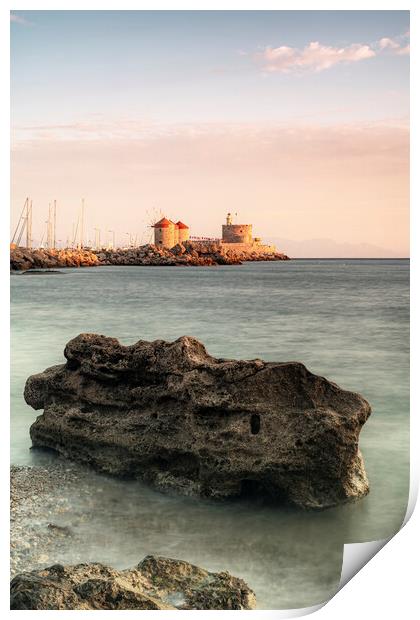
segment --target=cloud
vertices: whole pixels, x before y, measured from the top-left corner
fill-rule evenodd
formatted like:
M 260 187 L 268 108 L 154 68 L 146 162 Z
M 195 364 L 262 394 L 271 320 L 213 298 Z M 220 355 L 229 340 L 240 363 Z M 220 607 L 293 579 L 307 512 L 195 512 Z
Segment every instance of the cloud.
M 292 239 L 331 238 L 341 242 L 366 242 L 395 249 L 407 255 L 409 203 L 409 131 L 407 121 L 391 119 L 379 123 L 354 123 L 334 126 L 312 123 L 210 123 L 171 125 L 147 123 L 142 119 L 116 119 L 98 123 L 89 121 L 28 128 L 12 152 L 12 221 L 19 219 L 23 193 L 33 196 L 37 214 L 34 218 L 34 234 L 40 240 L 46 216 L 46 206 L 53 196 L 62 204 L 59 238 L 65 240 L 72 230 L 81 196 L 86 196 L 90 225 L 120 231 L 135 230 L 147 209 L 155 204 L 170 216 L 185 218 L 197 235 L 218 235 L 226 203 L 241 211 L 244 220 L 255 221 L 255 233 Z M 44 134 L 33 137 L 38 129 Z
M 385 51 L 397 55 L 406 55 L 410 53 L 410 45 L 406 42 L 409 37 L 409 32 L 404 33 L 406 34 L 396 38 L 383 37 L 385 38 L 380 39 L 378 45 L 381 51 Z
M 356 62 L 376 56 L 375 50 L 370 46 L 366 44 L 354 44 L 344 47 L 335 47 L 321 44 L 318 42 L 311 42 L 302 49 L 286 46 L 282 46 L 274 48 L 268 47 L 261 53 L 257 54 L 257 60 L 262 61 L 264 72 L 274 72 L 289 73 L 293 71 L 310 71 L 319 72 L 330 68 L 338 64 Z
M 406 46 L 402 47 L 399 48 L 396 52 L 397 55 L 406 55 L 410 54 L 410 46 L 408 43 Z
M 385 37 L 379 40 L 379 47 L 382 49 L 397 49 L 401 46 L 396 41 L 388 37 Z
M 337 47 L 322 44 L 316 40 L 311 42 L 303 48 L 292 47 L 284 45 L 277 47 L 268 46 L 261 52 L 254 54 L 254 59 L 261 64 L 264 73 L 320 72 L 341 64 L 347 64 L 362 61 L 382 54 L 405 55 L 410 53 L 410 47 L 407 43 L 409 31 L 403 35 L 395 38 L 385 37 L 374 43 L 354 43 L 347 46 Z
M 32 22 L 31 22 L 22 16 L 16 14 L 10 13 L 10 21 L 14 23 L 17 23 L 23 25 L 32 25 Z
M 179 154 L 182 153 L 189 165 L 194 166 L 200 161 L 215 164 L 218 152 L 232 156 L 231 165 L 235 162 L 248 163 L 252 167 L 264 166 L 270 161 L 275 162 L 281 157 L 294 157 L 298 160 L 313 163 L 322 152 L 324 158 L 346 158 L 385 157 L 395 165 L 395 157 L 399 158 L 408 143 L 408 123 L 406 119 L 390 119 L 380 122 L 340 124 L 331 126 L 303 123 L 191 123 L 169 124 L 149 122 L 142 120 L 123 118 L 99 122 L 84 121 L 58 125 L 18 126 L 14 128 L 13 147 L 18 150 L 47 148 L 52 145 L 61 149 L 84 148 L 117 150 L 132 149 L 156 155 L 156 162 L 162 163 L 166 156 L 176 151 L 179 155 L 171 161 L 171 166 L 180 164 Z
M 54 139 L 58 140 L 71 141 L 75 140 L 88 141 L 102 140 L 106 141 L 123 139 L 132 140 L 158 139 L 164 136 L 170 136 L 184 131 L 191 133 L 205 130 L 199 125 L 166 125 L 162 123 L 139 119 L 120 118 L 107 120 L 99 118 L 85 120 L 59 124 L 17 125 L 13 127 L 13 135 L 16 141 L 22 140 Z

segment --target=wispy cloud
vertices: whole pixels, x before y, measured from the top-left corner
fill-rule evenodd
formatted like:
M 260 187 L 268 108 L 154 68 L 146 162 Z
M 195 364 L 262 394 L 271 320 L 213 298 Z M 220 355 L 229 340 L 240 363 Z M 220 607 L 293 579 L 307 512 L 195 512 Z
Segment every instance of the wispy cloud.
M 354 43 L 347 46 L 338 47 L 322 44 L 315 40 L 302 48 L 292 47 L 284 45 L 277 47 L 268 46 L 262 51 L 254 54 L 254 58 L 260 65 L 264 73 L 320 72 L 340 64 L 349 64 L 372 58 L 383 53 L 399 55 L 408 54 L 410 50 L 407 40 L 410 33 L 406 33 L 400 37 L 395 38 L 385 37 L 374 43 Z
M 388 37 L 383 37 L 385 38 L 380 39 L 379 44 L 380 49 L 389 49 L 394 50 L 399 48 L 400 46 L 396 41 Z
M 124 139 L 135 140 L 154 139 L 172 135 L 183 131 L 185 126 L 174 126 L 146 120 L 124 118 L 103 120 L 99 117 L 88 120 L 76 121 L 69 123 L 54 124 L 18 125 L 13 127 L 13 135 L 16 140 L 25 139 L 45 139 L 93 141 L 100 140 L 106 141 Z M 187 125 L 191 130 L 198 131 L 198 125 Z
M 236 123 L 185 124 L 176 126 L 153 125 L 145 129 L 143 120 L 125 119 L 97 124 L 91 122 L 39 127 L 40 134 L 34 139 L 34 128 L 28 128 L 28 135 L 12 148 L 12 179 L 13 221 L 19 217 L 22 193 L 30 193 L 34 197 L 39 225 L 45 221 L 45 206 L 55 195 L 66 208 L 60 217 L 63 239 L 69 234 L 80 194 L 88 198 L 90 222 L 108 222 L 107 229 L 133 230 L 147 206 L 158 204 L 163 211 L 186 220 L 197 234 L 217 235 L 225 204 L 237 204 L 245 220 L 254 218 L 258 234 L 301 239 L 328 237 L 345 242 L 368 242 L 396 249 L 406 255 L 409 206 L 409 132 L 407 123 L 397 119 L 374 123 L 358 123 L 325 126 L 314 123 Z M 255 203 L 262 205 L 255 217 Z
M 355 44 L 345 47 L 336 47 L 323 45 L 318 42 L 311 42 L 302 49 L 286 46 L 282 46 L 274 48 L 268 47 L 262 52 L 257 54 L 256 58 L 263 63 L 263 68 L 264 72 L 274 72 L 289 73 L 292 71 L 303 71 L 307 70 L 317 72 L 323 71 L 341 63 L 347 63 L 356 62 L 373 57 L 377 54 L 369 45 Z
M 81 121 L 65 124 L 14 126 L 14 146 L 18 148 L 30 145 L 55 144 L 113 145 L 117 147 L 132 145 L 143 145 L 148 148 L 159 148 L 159 144 L 182 143 L 186 149 L 193 149 L 194 145 L 212 144 L 212 150 L 219 144 L 229 144 L 229 151 L 233 145 L 241 145 L 238 152 L 248 143 L 250 151 L 273 148 L 277 153 L 284 150 L 284 143 L 288 144 L 286 151 L 290 153 L 295 147 L 308 153 L 315 145 L 322 146 L 322 151 L 327 152 L 334 144 L 339 143 L 341 149 L 345 143 L 347 153 L 354 151 L 358 154 L 372 141 L 376 143 L 378 137 L 395 135 L 396 136 L 408 136 L 408 119 L 391 119 L 375 123 L 355 123 L 326 126 L 306 122 L 280 123 L 186 123 L 168 124 L 138 119 L 121 118 L 99 121 Z M 242 152 L 241 159 L 246 156 Z
M 393 38 L 385 37 L 380 40 L 378 45 L 381 51 L 387 51 L 397 55 L 406 55 L 410 53 L 410 46 L 407 41 L 409 37 L 409 31 L 402 36 L 397 38 Z
M 401 48 L 396 52 L 398 56 L 399 55 L 409 55 L 410 53 L 410 46 L 408 43 L 406 46 Z
M 25 18 L 23 16 L 12 13 L 10 13 L 10 20 L 11 22 L 23 25 L 32 25 L 34 24 Z

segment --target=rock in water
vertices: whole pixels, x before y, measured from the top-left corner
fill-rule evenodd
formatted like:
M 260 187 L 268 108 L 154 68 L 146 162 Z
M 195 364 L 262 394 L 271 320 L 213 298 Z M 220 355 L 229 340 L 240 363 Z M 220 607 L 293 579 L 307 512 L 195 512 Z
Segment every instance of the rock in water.
M 25 388 L 25 401 L 35 409 L 45 409 L 30 429 L 33 446 L 50 448 L 69 458 L 92 466 L 100 471 L 119 476 L 140 478 L 157 486 L 206 497 L 227 497 L 250 493 L 267 494 L 293 503 L 301 507 L 324 508 L 362 497 L 368 492 L 368 482 L 358 444 L 359 434 L 371 411 L 370 405 L 358 394 L 346 391 L 324 378 L 313 374 L 300 362 L 278 363 L 255 360 L 246 361 L 212 358 L 198 340 L 185 336 L 172 343 L 159 340 L 153 342 L 141 341 L 126 347 L 113 338 L 92 334 L 81 334 L 66 345 L 64 353 L 68 363 L 49 368 L 42 373 L 28 377 Z
M 42 610 L 76 610 L 85 609 L 108 610 L 141 609 L 145 610 L 206 609 L 242 610 L 255 608 L 255 595 L 244 581 L 231 575 L 227 572 L 212 573 L 184 561 L 154 556 L 148 556 L 133 569 L 118 571 L 102 564 L 81 564 L 74 566 L 55 565 L 41 570 L 22 573 L 16 576 L 11 582 L 11 609 Z

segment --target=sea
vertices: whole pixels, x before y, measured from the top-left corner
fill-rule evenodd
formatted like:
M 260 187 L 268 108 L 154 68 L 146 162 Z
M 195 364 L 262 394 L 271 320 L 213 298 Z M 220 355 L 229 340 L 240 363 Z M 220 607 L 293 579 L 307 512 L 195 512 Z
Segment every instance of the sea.
M 344 544 L 388 538 L 398 530 L 404 520 L 409 490 L 409 260 L 308 259 L 279 262 L 251 262 L 238 266 L 196 267 L 168 267 L 110 266 L 64 270 L 59 274 L 20 274 L 11 276 L 11 464 L 27 465 L 53 462 L 50 454 L 32 450 L 28 429 L 38 414 L 25 404 L 22 393 L 27 376 L 64 361 L 63 350 L 66 343 L 82 331 L 117 337 L 123 344 L 156 339 L 173 340 L 185 334 L 201 339 L 210 354 L 219 357 L 303 362 L 312 372 L 324 376 L 346 389 L 361 393 L 372 405 L 372 415 L 361 432 L 360 441 L 371 490 L 361 501 L 317 512 L 276 506 L 254 499 L 214 502 L 162 493 L 136 481 L 122 481 L 93 473 L 89 474 L 88 491 L 71 499 L 75 514 L 86 514 L 86 519 L 78 519 L 78 539 L 84 543 L 63 545 L 62 556 L 53 559 L 61 563 L 99 561 L 120 568 L 132 567 L 149 553 L 187 560 L 211 571 L 226 570 L 244 579 L 256 593 L 259 609 L 281 609 L 305 607 L 324 602 L 336 592 L 340 579 Z

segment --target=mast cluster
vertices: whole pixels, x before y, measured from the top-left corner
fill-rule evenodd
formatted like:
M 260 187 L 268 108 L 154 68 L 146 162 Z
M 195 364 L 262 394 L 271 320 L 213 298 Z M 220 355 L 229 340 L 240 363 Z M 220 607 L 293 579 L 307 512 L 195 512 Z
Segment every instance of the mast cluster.
M 32 213 L 33 201 L 28 196 L 25 201 L 15 230 L 10 245 L 20 247 L 22 243 L 26 231 L 26 237 L 25 244 L 26 248 L 33 248 L 32 223 Z M 48 204 L 48 218 L 45 222 L 41 239 L 39 246 L 54 250 L 57 246 L 57 201 Z M 84 246 L 84 226 L 85 206 L 84 199 L 82 199 L 76 226 L 73 226 L 71 245 L 67 237 L 67 246 L 76 247 L 81 250 Z
M 24 232 L 26 231 L 26 248 L 32 248 L 32 201 L 27 196 L 23 207 L 12 239 L 11 244 L 15 244 L 16 246 L 20 246 Z
M 48 216 L 46 220 L 42 220 L 42 233 L 40 241 L 36 241 L 37 247 L 49 249 L 55 249 L 61 247 L 76 249 L 91 248 L 98 250 L 105 248 L 116 249 L 116 229 L 109 230 L 107 228 L 94 227 L 91 238 L 86 225 L 86 209 L 84 197 L 82 198 L 77 213 L 77 219 L 72 224 L 71 235 L 69 230 L 65 240 L 57 239 L 57 217 L 60 212 L 56 199 L 48 204 Z M 25 200 L 15 231 L 11 240 L 11 247 L 20 247 L 25 246 L 29 249 L 34 247 L 34 239 L 32 233 L 32 200 L 28 196 Z M 145 243 L 152 243 L 153 229 L 153 224 L 157 219 L 147 211 L 148 224 L 147 228 L 152 227 L 150 233 L 134 234 L 130 232 L 119 232 L 123 240 L 123 246 L 130 248 L 137 247 L 143 243 L 145 234 L 149 235 L 149 240 Z

